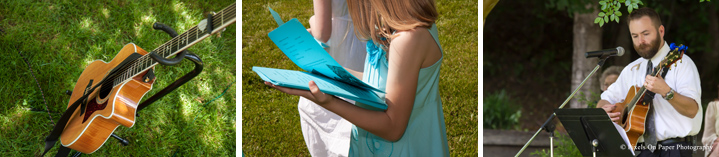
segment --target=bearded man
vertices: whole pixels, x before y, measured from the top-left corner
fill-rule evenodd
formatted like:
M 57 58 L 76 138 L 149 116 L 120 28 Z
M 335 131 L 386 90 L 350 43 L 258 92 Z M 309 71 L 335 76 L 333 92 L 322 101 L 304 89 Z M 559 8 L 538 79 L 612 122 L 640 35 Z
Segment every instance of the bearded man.
M 690 57 L 684 54 L 682 59 L 670 67 L 666 68 L 666 72 L 656 76 L 651 76 L 652 72 L 670 51 L 670 47 L 664 39 L 665 29 L 658 14 L 651 8 L 641 8 L 632 12 L 628 17 L 628 23 L 634 48 L 641 57 L 629 64 L 623 69 L 615 83 L 610 86 L 602 95 L 597 107 L 605 110 L 612 121 L 619 124 L 622 118 L 622 113 L 614 112 L 617 103 L 623 102 L 631 86 L 644 87 L 648 90 L 642 102 L 651 105 L 645 123 L 645 133 L 640 137 L 635 151 L 638 156 L 692 156 L 693 150 L 680 146 L 690 146 L 689 139 L 700 131 L 702 119 L 701 95 L 700 78 L 695 64 Z

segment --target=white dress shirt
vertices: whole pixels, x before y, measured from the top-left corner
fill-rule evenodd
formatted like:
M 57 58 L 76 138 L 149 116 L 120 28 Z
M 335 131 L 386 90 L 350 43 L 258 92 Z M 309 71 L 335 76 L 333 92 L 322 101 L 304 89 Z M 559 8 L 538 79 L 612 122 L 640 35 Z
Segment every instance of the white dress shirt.
M 698 111 L 694 118 L 690 118 L 681 114 L 666 100 L 661 95 L 666 93 L 656 93 L 653 103 L 657 141 L 662 141 L 668 139 L 688 136 L 689 135 L 695 135 L 700 131 L 703 116 L 702 111 L 702 106 L 698 105 Z M 668 86 L 672 88 L 677 93 L 695 100 L 697 104 L 701 103 L 701 91 L 699 74 L 694 62 L 688 55 L 684 54 L 681 60 L 672 65 L 664 79 Z M 601 96 L 601 100 L 606 100 L 612 104 L 623 102 L 631 86 L 635 86 L 639 88 L 644 84 L 647 73 L 647 59 L 639 58 L 629 64 L 623 69 L 616 82 L 611 85 Z M 653 67 L 656 67 L 670 51 L 669 45 L 664 41 L 664 45 L 659 51 L 651 60 Z M 638 142 L 643 142 L 643 137 L 640 137 Z

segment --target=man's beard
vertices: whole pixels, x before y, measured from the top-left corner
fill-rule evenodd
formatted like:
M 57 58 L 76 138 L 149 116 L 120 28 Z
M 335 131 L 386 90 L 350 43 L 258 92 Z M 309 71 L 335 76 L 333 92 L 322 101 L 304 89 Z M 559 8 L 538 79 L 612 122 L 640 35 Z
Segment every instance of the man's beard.
M 641 57 L 646 59 L 650 59 L 658 52 L 660 43 L 661 41 L 659 37 L 659 34 L 657 33 L 655 40 L 649 42 L 651 43 L 647 44 L 634 45 L 635 50 L 636 50 Z M 645 50 L 647 51 L 642 51 Z

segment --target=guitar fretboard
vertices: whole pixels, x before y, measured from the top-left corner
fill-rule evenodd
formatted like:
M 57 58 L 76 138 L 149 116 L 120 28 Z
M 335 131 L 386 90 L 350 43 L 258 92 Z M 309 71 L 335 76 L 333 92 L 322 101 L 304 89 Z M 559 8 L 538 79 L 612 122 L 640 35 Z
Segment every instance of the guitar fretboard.
M 212 16 L 212 21 L 205 23 L 201 22 L 200 24 L 193 27 L 175 37 L 154 49 L 152 51 L 165 58 L 171 57 L 197 43 L 213 34 L 215 34 L 236 21 L 235 2 Z M 144 55 L 133 62 L 126 69 L 122 70 L 122 74 L 113 79 L 113 87 L 123 83 L 129 79 L 153 67 L 158 63 L 147 55 Z M 199 28 L 206 24 L 212 26 L 212 30 L 208 31 Z

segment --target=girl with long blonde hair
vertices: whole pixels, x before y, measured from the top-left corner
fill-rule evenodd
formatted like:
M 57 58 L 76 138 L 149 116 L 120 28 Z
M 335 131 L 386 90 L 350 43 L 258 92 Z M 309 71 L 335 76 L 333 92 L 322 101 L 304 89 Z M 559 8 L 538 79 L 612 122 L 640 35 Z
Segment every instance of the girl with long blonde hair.
M 310 91 L 281 87 L 265 82 L 272 87 L 289 94 L 302 96 L 314 102 L 320 106 L 337 114 L 353 124 L 350 142 L 349 156 L 449 156 L 444 118 L 439 90 L 440 69 L 443 57 L 442 51 L 438 38 L 438 33 L 435 25 L 438 15 L 434 0 L 348 0 L 347 3 L 356 34 L 360 39 L 367 40 L 367 55 L 362 75 L 363 81 L 385 92 L 384 98 L 388 109 L 383 110 L 359 103 L 353 105 L 336 97 L 322 93 L 313 81 L 309 81 Z

